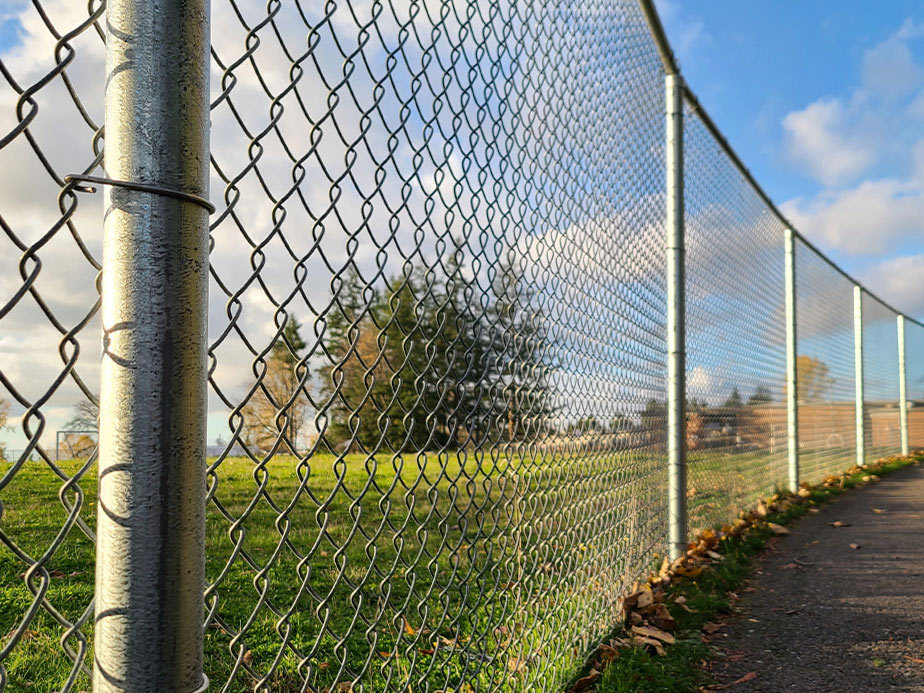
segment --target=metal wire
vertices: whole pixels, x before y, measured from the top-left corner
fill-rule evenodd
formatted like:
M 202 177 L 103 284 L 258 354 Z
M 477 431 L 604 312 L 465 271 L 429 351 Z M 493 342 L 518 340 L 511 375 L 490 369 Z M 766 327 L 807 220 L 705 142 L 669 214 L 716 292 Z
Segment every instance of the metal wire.
M 559 689 L 617 618 L 617 597 L 659 564 L 667 541 L 664 86 L 662 64 L 636 0 L 555 3 L 428 0 L 329 0 L 324 3 L 215 0 L 213 14 L 211 138 L 210 389 L 204 669 L 214 691 L 498 691 Z M 88 689 L 93 583 L 92 519 L 97 457 L 59 462 L 50 451 L 57 431 L 84 429 L 96 406 L 100 208 L 77 182 L 102 179 L 102 4 L 81 10 L 50 0 L 22 10 L 19 44 L 3 49 L 0 169 L 23 168 L 0 197 L 6 251 L 0 328 L 14 343 L 0 351 L 0 397 L 10 400 L 22 451 L 0 467 L 0 689 L 38 682 L 67 692 Z M 722 523 L 787 481 L 783 222 L 689 102 L 685 114 L 688 500 L 692 531 Z M 797 240 L 796 269 L 800 449 L 803 479 L 814 482 L 854 461 L 852 283 L 807 244 Z M 864 298 L 869 455 L 889 454 L 897 446 L 897 363 L 894 312 L 869 295 Z M 907 321 L 911 445 L 924 444 L 924 327 Z M 82 401 L 83 423 L 64 425 Z
M 909 403 L 908 419 L 909 446 L 913 449 L 924 449 L 924 326 L 917 323 L 905 320 L 906 378 L 906 392 Z
M 692 531 L 720 524 L 777 487 L 784 487 L 787 476 L 787 444 L 785 392 L 784 228 L 723 151 L 693 109 L 688 107 L 685 119 L 685 190 L 687 247 L 687 436 L 689 475 L 688 500 Z
M 865 292 L 863 296 L 864 390 L 864 426 L 867 461 L 899 453 L 901 445 L 898 402 L 899 398 L 899 380 L 897 326 L 897 314 L 876 298 Z
M 207 671 L 216 690 L 330 690 L 353 683 L 360 690 L 552 689 L 566 680 L 576 659 L 614 621 L 617 595 L 637 576 L 663 542 L 664 348 L 662 75 L 643 20 L 634 2 L 584 2 L 556 8 L 543 3 L 342 3 L 253 6 L 236 1 L 216 6 L 212 161 L 225 204 L 213 222 L 213 293 L 228 297 L 224 316 L 213 315 L 213 393 L 228 414 L 227 447 L 210 465 L 209 627 Z
M 797 373 L 799 408 L 800 465 L 806 482 L 815 483 L 843 469 L 845 462 L 854 461 L 856 453 L 854 353 L 852 284 L 813 249 L 800 242 L 796 246 L 797 344 Z
M 59 690 L 86 688 L 92 611 L 93 471 L 96 451 L 68 463 L 59 463 L 55 454 L 55 428 L 62 428 L 68 408 L 77 402 L 96 403 L 98 311 L 99 205 L 88 205 L 76 195 L 75 184 L 64 179 L 66 172 L 92 173 L 101 162 L 100 91 L 96 67 L 103 51 L 102 2 L 65 8 L 61 2 L 34 2 L 7 25 L 11 30 L 0 61 L 2 112 L 0 123 L 0 167 L 5 173 L 0 209 L 4 269 L 0 274 L 0 330 L 4 344 L 0 358 L 0 403 L 15 423 L 14 446 L 23 448 L 0 464 L 0 569 L 4 600 L 0 607 L 0 689 L 22 690 L 32 684 L 36 668 L 53 667 Z M 41 507 L 42 524 L 36 527 L 27 510 Z

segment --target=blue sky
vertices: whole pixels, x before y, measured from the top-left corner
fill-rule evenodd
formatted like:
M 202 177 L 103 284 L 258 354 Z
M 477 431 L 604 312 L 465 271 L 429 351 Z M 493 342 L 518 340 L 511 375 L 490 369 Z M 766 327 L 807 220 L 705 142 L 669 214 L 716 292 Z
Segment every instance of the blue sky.
M 688 82 L 763 186 L 804 233 L 871 289 L 898 308 L 924 319 L 924 127 L 924 9 L 911 2 L 891 2 L 884 8 L 864 2 L 818 3 L 662 0 L 657 3 Z M 623 80 L 602 91 L 594 80 L 615 54 L 584 48 L 590 67 L 577 70 L 584 80 L 573 91 L 590 97 L 574 100 L 584 118 L 564 117 L 554 90 L 546 90 L 543 106 L 555 112 L 549 128 L 567 135 L 556 144 L 566 163 L 587 155 L 589 167 L 603 166 L 602 155 L 621 162 L 641 151 L 641 159 L 628 164 L 647 171 L 641 193 L 654 192 L 664 181 L 655 163 L 643 159 L 657 147 L 637 148 L 619 138 L 619 119 L 607 117 L 633 80 Z M 62 369 L 56 330 L 24 306 L 0 325 L 0 367 L 34 399 Z M 37 168 L 37 158 L 19 141 L 4 151 L 18 165 L 17 175 L 0 190 L 0 208 L 20 232 L 37 239 L 57 217 L 57 184 Z M 431 215 L 434 224 L 460 232 L 462 215 L 446 213 L 472 206 L 469 194 L 454 189 L 456 181 L 475 189 L 478 169 L 462 165 L 468 131 L 451 139 L 452 151 L 434 143 L 408 214 L 423 214 L 423 195 L 445 198 Z M 23 84 L 32 84 L 47 71 L 55 42 L 26 0 L 0 0 L 0 55 Z M 54 242 L 41 249 L 44 267 L 39 287 L 68 324 L 75 324 L 96 298 L 94 267 L 78 262 L 65 233 Z M 67 101 L 59 85 L 41 90 L 42 114 L 31 127 L 61 172 L 77 170 L 91 158 L 91 128 L 79 129 L 76 109 L 56 106 Z M 555 220 L 541 250 L 566 257 L 580 267 L 635 265 L 638 240 L 626 232 L 608 256 L 589 243 L 556 244 L 580 219 Z M 103 44 L 91 31 L 75 39 L 77 54 L 67 72 L 96 119 L 101 120 Z M 211 260 L 235 290 L 251 277 L 250 247 L 225 220 Z M 236 172 L 243 166 L 248 143 L 225 105 L 212 113 L 213 149 L 219 162 Z M 272 306 L 259 285 L 249 283 L 239 327 L 258 348 L 269 343 L 276 331 Z M 253 378 L 250 353 L 236 337 L 220 345 L 215 380 L 236 397 Z M 262 131 L 270 117 L 267 97 L 246 65 L 236 71 L 235 101 L 253 131 Z M 239 182 L 237 212 L 247 226 L 268 233 L 271 203 L 252 175 Z M 220 55 L 240 55 L 246 34 L 226 3 L 216 3 L 212 33 Z M 50 436 L 71 416 L 73 403 L 84 397 L 69 380 L 43 408 Z M 277 242 L 266 247 L 269 266 L 287 269 L 262 274 L 278 297 L 292 290 L 292 261 Z M 649 93 L 631 92 L 640 110 L 651 114 L 651 134 L 660 139 L 663 89 L 653 60 Z M 287 58 L 267 39 L 258 54 L 264 75 L 279 89 L 290 83 Z M 76 222 L 96 253 L 102 197 L 82 196 Z M 80 372 L 87 382 L 98 383 L 98 322 L 83 332 Z M 292 163 L 268 139 L 264 162 L 273 187 L 286 190 Z M 614 228 L 661 232 L 643 225 L 649 209 L 622 199 Z M 343 60 L 328 36 L 306 80 L 341 71 Z M 61 27 L 72 27 L 84 20 L 87 6 L 63 0 L 44 2 Z M 305 193 L 317 211 L 330 206 L 325 175 L 312 163 Z M 581 148 L 584 130 L 563 127 L 564 120 L 613 131 L 604 141 L 616 149 Z M 344 172 L 344 141 L 329 133 L 319 154 L 333 170 Z M 341 2 L 331 30 L 355 42 L 360 32 L 347 4 Z M 298 110 L 290 107 L 280 125 L 291 142 L 304 142 L 308 130 Z M 211 311 L 213 337 L 228 323 L 224 294 L 213 285 Z M 0 133 L 12 126 L 16 93 L 1 89 Z M 342 199 L 338 207 L 350 229 L 362 227 L 363 207 Z M 296 17 L 279 23 L 292 46 L 304 45 L 304 24 Z M 360 70 L 351 75 L 364 109 L 369 107 L 371 78 Z M 733 381 L 712 375 L 699 384 L 723 400 Z M 358 127 L 357 107 L 342 95 L 337 122 Z M 325 237 L 327 256 L 343 261 L 343 235 L 330 231 Z M 211 409 L 210 430 L 227 432 L 227 412 L 217 405 Z M 374 165 L 364 158 L 358 187 L 372 191 Z M 289 229 L 310 222 L 294 203 L 287 209 Z M 557 62 L 549 83 L 572 77 L 569 63 Z M 327 267 L 313 254 L 309 271 L 327 277 Z M 371 265 L 376 244 L 363 243 L 361 261 Z M 379 126 L 367 136 L 383 151 L 386 140 Z M 289 233 L 304 255 L 313 238 Z M 618 177 L 605 180 L 615 188 L 599 198 L 619 200 Z M 385 180 L 393 200 L 401 197 L 394 174 Z M 220 92 L 221 72 L 213 63 L 212 96 Z M 388 119 L 398 112 L 394 94 L 387 92 Z M 223 184 L 213 171 L 213 199 L 219 201 Z M 18 286 L 18 271 L 12 263 L 4 279 Z M 382 68 L 384 51 L 370 46 L 368 52 Z M 397 156 L 407 172 L 411 157 L 407 146 Z M 309 325 L 312 310 L 300 305 L 295 312 Z M 353 0 L 353 5 L 371 14 L 372 0 Z M 401 33 L 385 19 L 387 42 Z M 445 131 L 452 131 L 450 110 L 442 109 Z M 259 2 L 246 2 L 256 17 L 265 11 Z M 661 264 L 638 266 L 660 277 Z M 328 107 L 320 100 L 310 105 L 316 116 Z M 525 72 L 538 57 L 525 50 Z M 401 90 L 408 91 L 408 75 L 399 71 Z M 586 184 L 599 185 L 604 176 L 586 176 Z M 395 264 L 402 257 L 391 248 L 388 256 Z M 584 230 L 601 234 L 596 221 Z M 310 12 L 322 13 L 322 4 L 311 4 Z M 605 206 L 597 218 L 613 211 Z
M 899 309 L 924 319 L 924 294 L 921 281 L 924 259 L 924 4 L 907 0 L 870 3 L 859 0 L 847 0 L 838 3 L 744 2 L 733 0 L 702 2 L 661 1 L 657 3 L 668 35 L 688 83 L 755 176 L 797 227 L 837 262 Z

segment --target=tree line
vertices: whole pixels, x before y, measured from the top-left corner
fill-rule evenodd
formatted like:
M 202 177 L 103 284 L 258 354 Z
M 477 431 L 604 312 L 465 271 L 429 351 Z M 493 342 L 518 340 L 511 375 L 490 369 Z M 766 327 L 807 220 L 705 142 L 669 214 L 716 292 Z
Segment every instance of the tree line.
M 257 381 L 241 411 L 241 442 L 257 451 L 279 450 L 301 452 L 305 450 L 309 417 L 313 417 L 326 445 L 337 451 L 365 452 L 374 450 L 413 451 L 489 445 L 526 439 L 541 434 L 552 412 L 548 374 L 548 337 L 541 313 L 534 305 L 532 290 L 509 265 L 500 265 L 486 291 L 463 277 L 460 267 L 450 264 L 444 277 L 420 270 L 388 278 L 383 287 L 369 286 L 354 269 L 335 279 L 334 299 L 323 319 L 322 352 L 315 360 L 306 356 L 301 324 L 291 316 L 256 371 Z

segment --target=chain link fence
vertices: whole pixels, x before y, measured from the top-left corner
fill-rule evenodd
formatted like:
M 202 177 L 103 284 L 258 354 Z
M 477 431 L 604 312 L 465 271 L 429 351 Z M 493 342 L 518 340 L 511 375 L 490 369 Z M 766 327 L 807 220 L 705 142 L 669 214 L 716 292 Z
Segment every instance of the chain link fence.
M 799 438 L 801 468 L 806 481 L 816 482 L 840 470 L 846 460 L 856 460 L 854 330 L 853 283 L 811 247 L 799 241 L 796 246 L 795 273 L 796 277 L 798 353 L 797 360 L 797 389 L 799 400 Z
M 687 493 L 691 528 L 701 530 L 721 523 L 776 487 L 785 487 L 787 478 L 786 360 L 784 304 L 784 226 L 769 210 L 688 103 L 685 118 L 684 149 L 686 219 L 687 455 L 689 478 Z
M 499 691 L 559 689 L 618 617 L 618 597 L 669 555 L 668 468 L 668 283 L 664 52 L 649 25 L 649 3 L 411 0 L 292 3 L 215 0 L 211 8 L 209 300 L 208 311 L 206 460 L 203 668 L 211 691 Z M 0 493 L 0 690 L 90 690 L 93 676 L 95 536 L 98 474 L 96 435 L 101 360 L 114 360 L 111 332 L 99 340 L 104 207 L 81 176 L 103 177 L 103 120 L 106 44 L 105 7 L 49 1 L 11 6 L 0 41 L 0 169 L 0 245 L 0 414 L 6 415 Z M 792 483 L 786 398 L 796 391 L 800 478 L 811 483 L 856 462 L 858 419 L 868 460 L 900 452 L 904 425 L 911 446 L 924 446 L 924 326 L 904 318 L 907 424 L 901 423 L 898 314 L 869 293 L 862 293 L 861 407 L 857 408 L 854 282 L 801 238 L 794 240 L 795 388 L 787 377 L 787 227 L 687 90 L 682 125 L 686 262 L 686 396 L 680 421 L 688 465 L 686 534 L 727 521 L 760 498 Z M 120 690 L 117 682 L 96 680 L 96 690 Z

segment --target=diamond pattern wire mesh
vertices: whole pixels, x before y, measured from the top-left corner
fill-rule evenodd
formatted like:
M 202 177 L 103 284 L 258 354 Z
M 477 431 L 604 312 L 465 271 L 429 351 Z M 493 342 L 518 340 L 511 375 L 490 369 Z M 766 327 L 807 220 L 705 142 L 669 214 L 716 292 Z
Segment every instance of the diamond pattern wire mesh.
M 532 0 L 269 2 L 215 0 L 212 21 L 212 216 L 206 627 L 206 671 L 214 691 L 552 690 L 559 687 L 616 617 L 616 600 L 664 551 L 666 529 L 664 193 L 664 82 L 658 57 L 635 0 L 583 0 L 560 7 Z M 41 677 L 62 691 L 86 690 L 92 653 L 93 531 L 96 479 L 94 437 L 63 440 L 78 459 L 56 459 L 56 432 L 94 428 L 99 351 L 100 200 L 77 192 L 64 176 L 98 169 L 102 146 L 103 5 L 47 0 L 16 10 L 16 39 L 1 49 L 0 166 L 18 173 L 0 189 L 5 271 L 0 274 L 0 392 L 14 424 L 0 469 L 0 687 L 18 691 Z M 692 110 L 686 118 L 687 306 L 691 530 L 725 521 L 786 480 L 782 228 Z M 804 479 L 816 480 L 853 462 L 852 284 L 806 246 L 797 244 L 801 448 Z M 894 452 L 897 391 L 894 312 L 865 297 L 869 456 Z M 924 327 L 907 323 L 911 445 L 924 444 Z
M 756 193 L 690 106 L 686 107 L 684 133 L 687 262 L 687 392 L 688 502 L 691 530 L 705 529 L 733 518 L 738 511 L 785 483 L 787 472 L 787 425 L 784 389 L 786 362 L 784 308 L 784 227 Z
M 664 539 L 663 76 L 636 3 L 579 2 L 558 8 L 539 2 L 255 4 L 216 2 L 213 32 L 213 186 L 225 203 L 213 219 L 212 294 L 228 300 L 211 311 L 213 411 L 225 410 L 224 445 L 209 470 L 207 671 L 216 690 L 329 690 L 352 683 L 360 690 L 550 689 L 562 683 L 587 647 L 614 622 L 617 595 L 640 573 Z
M 900 453 L 901 446 L 899 403 L 899 384 L 897 322 L 897 314 L 877 299 L 864 291 L 862 296 L 863 332 L 864 416 L 867 462 L 881 457 Z
M 88 644 L 92 629 L 95 438 L 91 433 L 64 442 L 80 444 L 77 459 L 57 459 L 56 433 L 79 405 L 89 421 L 79 428 L 95 427 L 99 342 L 97 274 L 100 268 L 100 202 L 77 193 L 65 175 L 92 172 L 101 162 L 102 24 L 102 3 L 77 4 L 52 1 L 7 8 L 0 64 L 0 170 L 4 171 L 0 202 L 0 409 L 10 428 L 0 431 L 0 667 L 0 690 L 28 690 L 39 671 L 53 672 L 57 689 L 75 690 L 88 687 L 86 675 L 91 656 Z
M 806 482 L 815 483 L 839 471 L 856 459 L 854 332 L 853 284 L 824 258 L 800 240 L 796 242 L 797 386 L 800 463 L 800 475 Z
M 906 395 L 909 403 L 908 420 L 909 448 L 914 449 L 924 449 L 924 325 L 905 319 L 906 382 Z

